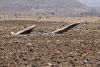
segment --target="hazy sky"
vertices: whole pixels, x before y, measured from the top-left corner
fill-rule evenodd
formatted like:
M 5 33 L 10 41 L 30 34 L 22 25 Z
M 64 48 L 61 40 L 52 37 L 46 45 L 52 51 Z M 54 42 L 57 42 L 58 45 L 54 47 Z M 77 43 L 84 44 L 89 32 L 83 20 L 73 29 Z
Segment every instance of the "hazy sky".
M 88 6 L 95 6 L 93 7 L 97 6 L 95 7 L 100 7 L 100 0 L 76 0 L 82 3 L 87 5 Z

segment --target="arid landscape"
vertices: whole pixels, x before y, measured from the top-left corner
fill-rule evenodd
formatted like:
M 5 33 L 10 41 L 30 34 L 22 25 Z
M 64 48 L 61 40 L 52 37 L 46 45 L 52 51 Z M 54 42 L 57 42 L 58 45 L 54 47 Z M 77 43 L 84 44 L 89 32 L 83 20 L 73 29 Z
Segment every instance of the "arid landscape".
M 86 6 L 87 2 L 83 4 L 83 2 L 81 2 L 78 0 L 0 0 L 0 67 L 100 67 L 100 7 L 98 6 L 94 7 Z M 91 4 L 93 5 L 92 0 L 91 0 Z M 100 1 L 98 4 L 99 5 Z M 60 31 L 59 33 L 57 32 Z
M 61 16 L 57 16 L 59 17 L 54 16 L 50 16 L 46 17 L 44 16 L 40 18 L 39 16 L 35 17 L 9 17 L 1 17 L 0 20 L 0 67 L 100 67 L 100 17 L 98 16 L 87 16 L 79 17 Z M 63 33 L 64 34 L 55 34 L 49 33 L 64 27 L 75 22 L 80 22 L 80 24 Z M 20 35 L 12 36 L 11 32 L 17 32 L 24 29 L 25 28 L 32 25 L 36 25 L 36 27 L 32 29 L 32 32 L 28 34 L 24 34 Z

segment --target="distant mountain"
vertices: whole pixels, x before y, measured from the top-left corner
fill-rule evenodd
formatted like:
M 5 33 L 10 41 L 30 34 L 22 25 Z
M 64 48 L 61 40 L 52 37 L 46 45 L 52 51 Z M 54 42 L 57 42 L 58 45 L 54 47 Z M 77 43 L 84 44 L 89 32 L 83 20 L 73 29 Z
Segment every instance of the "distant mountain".
M 89 12 L 87 13 L 92 12 L 98 13 L 99 8 L 98 10 L 97 8 L 95 12 L 94 8 L 90 8 L 85 5 L 81 3 L 76 0 L 0 0 L 0 9 L 15 10 L 28 10 L 43 11 L 48 11 L 46 12 L 51 11 L 60 15 L 61 13 L 61 15 L 68 14 L 77 14 Z

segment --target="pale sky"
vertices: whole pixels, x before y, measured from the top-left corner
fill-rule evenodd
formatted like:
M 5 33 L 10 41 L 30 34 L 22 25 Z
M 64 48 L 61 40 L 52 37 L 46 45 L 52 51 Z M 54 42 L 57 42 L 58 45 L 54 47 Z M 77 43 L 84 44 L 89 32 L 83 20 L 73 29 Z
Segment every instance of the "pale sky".
M 88 6 L 99 7 L 100 7 L 100 0 L 76 0 Z

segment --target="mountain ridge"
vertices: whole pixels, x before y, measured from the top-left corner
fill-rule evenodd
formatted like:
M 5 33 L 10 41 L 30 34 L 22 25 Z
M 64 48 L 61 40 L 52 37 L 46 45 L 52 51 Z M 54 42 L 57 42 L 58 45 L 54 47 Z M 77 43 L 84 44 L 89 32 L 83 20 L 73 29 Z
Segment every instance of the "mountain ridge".
M 15 10 L 28 10 L 43 11 L 51 11 L 55 13 L 57 12 L 57 13 L 62 15 L 67 14 L 78 14 L 88 12 L 94 11 L 95 13 L 99 13 L 99 10 L 98 12 L 99 9 L 97 9 L 91 8 L 83 4 L 76 0 L 8 0 L 10 1 L 6 0 L 0 0 L 0 9 Z

